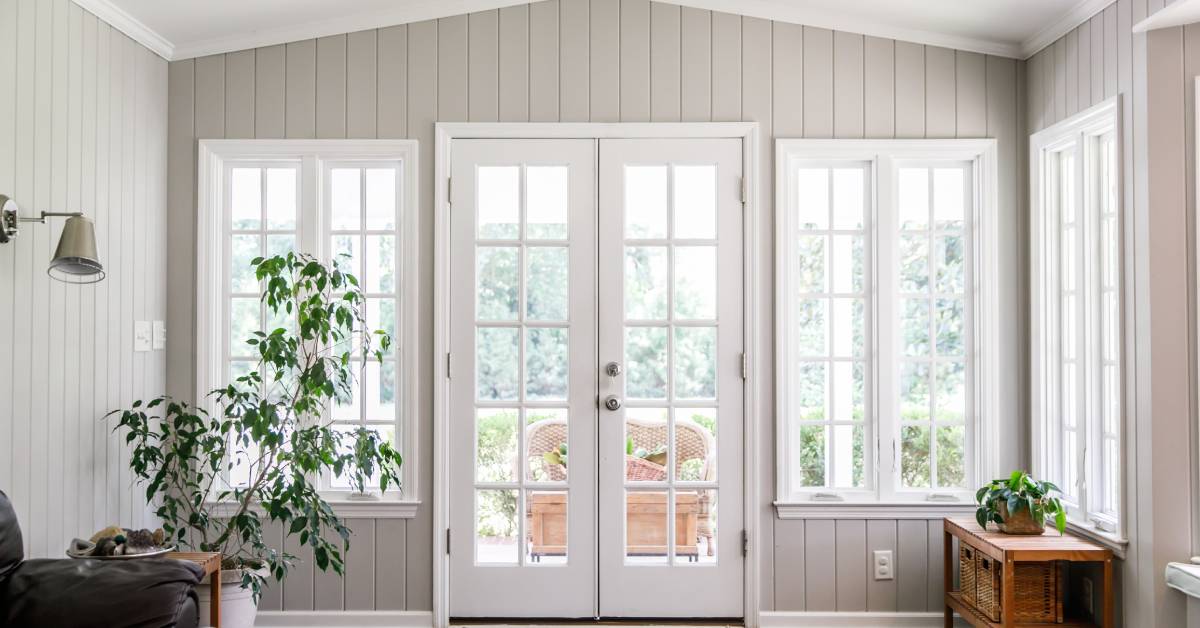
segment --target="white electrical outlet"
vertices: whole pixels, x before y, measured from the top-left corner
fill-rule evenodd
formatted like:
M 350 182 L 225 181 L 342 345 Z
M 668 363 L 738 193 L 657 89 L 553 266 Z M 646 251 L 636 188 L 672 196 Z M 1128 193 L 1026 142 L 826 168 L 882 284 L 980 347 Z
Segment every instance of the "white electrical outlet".
M 148 321 L 135 321 L 134 351 L 139 352 L 146 352 L 151 350 L 152 340 L 151 323 Z
M 894 579 L 893 551 L 889 550 L 877 550 L 873 552 L 874 562 L 874 580 L 890 580 Z
M 153 322 L 153 340 L 152 345 L 154 350 L 162 350 L 166 348 L 166 334 L 165 321 L 157 320 Z

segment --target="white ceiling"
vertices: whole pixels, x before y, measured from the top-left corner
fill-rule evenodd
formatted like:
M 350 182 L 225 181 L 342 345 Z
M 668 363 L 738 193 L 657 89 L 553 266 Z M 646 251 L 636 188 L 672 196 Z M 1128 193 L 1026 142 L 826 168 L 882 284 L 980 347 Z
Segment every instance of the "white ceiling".
M 186 58 L 427 19 L 523 3 L 528 0 L 74 0 L 168 59 Z M 961 49 L 1021 58 L 1029 56 L 1109 4 L 1113 0 L 663 0 L 672 3 Z

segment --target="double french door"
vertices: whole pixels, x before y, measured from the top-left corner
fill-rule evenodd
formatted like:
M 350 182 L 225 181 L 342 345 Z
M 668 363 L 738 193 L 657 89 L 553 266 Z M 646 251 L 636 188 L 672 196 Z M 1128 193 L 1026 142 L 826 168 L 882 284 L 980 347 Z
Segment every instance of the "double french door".
M 451 380 L 449 440 L 450 614 L 456 617 L 739 617 L 743 616 L 742 489 L 743 366 L 742 144 L 740 139 L 454 139 L 451 151 Z

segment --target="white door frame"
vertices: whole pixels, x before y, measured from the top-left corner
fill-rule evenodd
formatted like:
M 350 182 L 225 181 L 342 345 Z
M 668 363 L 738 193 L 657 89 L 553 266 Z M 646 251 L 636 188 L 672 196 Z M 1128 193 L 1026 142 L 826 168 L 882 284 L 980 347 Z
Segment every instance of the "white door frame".
M 761 450 L 758 407 L 761 393 L 756 375 L 761 343 L 754 307 L 758 299 L 759 262 L 757 258 L 760 196 L 758 161 L 759 126 L 753 122 L 677 123 L 440 123 L 435 123 L 434 206 L 434 335 L 433 372 L 435 379 L 433 453 L 434 478 L 433 495 L 433 628 L 449 628 L 449 566 L 447 543 L 449 504 L 449 445 L 447 432 L 450 388 L 448 377 L 450 256 L 449 205 L 450 152 L 453 139 L 518 138 L 522 139 L 691 138 L 735 138 L 743 141 L 744 218 L 743 229 L 744 291 L 744 342 L 747 366 L 744 406 L 743 460 L 744 468 L 743 507 L 747 549 L 744 565 L 744 621 L 747 628 L 759 627 L 759 545 L 760 477 L 753 453 Z

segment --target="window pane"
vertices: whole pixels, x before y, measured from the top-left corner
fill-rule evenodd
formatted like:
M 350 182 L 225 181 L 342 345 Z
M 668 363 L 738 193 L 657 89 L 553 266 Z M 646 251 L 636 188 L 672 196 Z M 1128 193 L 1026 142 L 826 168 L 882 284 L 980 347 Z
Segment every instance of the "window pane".
M 331 410 L 331 416 L 334 421 L 349 421 L 358 422 L 363 419 L 362 410 L 363 402 L 363 374 L 361 368 L 361 362 L 356 362 L 352 365 L 354 370 L 353 378 L 349 385 L 350 391 L 336 390 L 336 398 Z
M 356 230 L 360 228 L 360 221 L 362 209 L 361 198 L 361 179 L 360 170 L 355 168 L 334 168 L 331 172 L 331 227 L 335 230 Z
M 372 360 L 367 363 L 366 372 L 366 396 L 367 402 L 366 419 L 370 421 L 393 421 L 397 418 L 396 409 L 396 364 L 394 360 L 386 360 L 382 362 Z
M 833 419 L 841 421 L 854 420 L 862 420 L 864 416 L 864 395 L 865 385 L 863 364 L 858 362 L 836 362 L 832 364 Z
M 231 172 L 230 190 L 231 200 L 231 225 L 234 230 L 251 230 L 260 228 L 262 210 L 262 201 L 261 178 L 260 170 L 256 168 L 233 168 Z
M 674 361 L 675 397 L 682 399 L 712 399 L 716 397 L 716 353 L 717 327 L 675 327 L 674 332 Z
M 855 299 L 838 298 L 832 300 L 833 342 L 833 355 L 837 357 L 858 357 L 864 354 L 865 335 L 864 316 L 864 299 Z
M 526 171 L 527 185 L 527 237 L 531 239 L 564 239 L 568 237 L 567 229 L 569 200 L 568 195 L 569 172 L 567 166 L 529 166 Z
M 356 235 L 334 235 L 333 240 L 333 255 L 332 260 L 335 268 L 345 274 L 349 274 L 358 278 L 362 277 L 361 260 L 361 237 Z
M 716 238 L 716 166 L 674 166 L 674 238 Z
M 860 236 L 836 235 L 832 237 L 832 250 L 831 271 L 833 282 L 832 290 L 836 293 L 860 293 L 864 291 L 865 261 L 864 244 L 864 238 Z
M 568 313 L 568 292 L 569 262 L 568 249 L 564 247 L 527 247 L 526 299 L 527 318 L 531 320 L 550 321 L 566 321 Z
M 272 234 L 267 236 L 267 256 L 285 256 L 289 253 L 296 253 L 295 235 L 291 234 Z
M 835 425 L 833 429 L 833 451 L 831 452 L 833 465 L 834 487 L 860 488 L 864 486 L 864 455 L 863 430 L 862 426 L 842 425 Z
M 935 256 L 937 281 L 935 291 L 942 293 L 964 293 L 965 277 L 965 263 L 962 236 L 948 236 L 935 238 Z
M 826 328 L 826 309 L 829 303 L 829 299 L 799 299 L 796 312 L 798 355 L 804 357 L 821 357 L 828 355 Z
M 900 168 L 898 176 L 898 194 L 899 224 L 901 229 L 910 230 L 918 230 L 927 229 L 929 225 L 929 187 L 928 170 L 921 168 Z
M 293 168 L 268 168 L 267 173 L 267 213 L 268 229 L 277 230 L 293 230 L 296 226 L 297 196 L 297 170 Z
M 900 299 L 902 343 L 905 355 L 916 356 L 924 356 L 930 354 L 929 312 L 930 300 L 919 298 Z
M 256 298 L 232 298 L 230 308 L 230 332 L 229 343 L 231 356 L 246 357 L 258 356 L 258 347 L 248 344 L 247 340 L 254 338 L 254 333 L 262 330 L 260 300 Z
M 828 364 L 819 362 L 803 362 L 798 365 L 797 409 L 799 414 L 796 418 L 803 421 L 817 421 L 827 419 L 826 408 L 826 400 L 828 385 L 826 377 Z
M 515 239 L 519 237 L 519 166 L 482 166 L 477 169 L 478 235 L 479 239 Z
M 927 488 L 931 486 L 930 469 L 930 428 L 926 426 L 905 425 L 901 429 L 901 476 L 902 486 L 909 488 Z
M 965 459 L 965 426 L 937 426 L 937 474 L 939 487 L 956 488 L 966 488 Z
M 964 339 L 963 335 L 965 322 L 964 303 L 962 299 L 937 299 L 936 304 L 936 314 L 937 354 L 943 356 L 960 356 L 965 354 Z
M 625 317 L 631 320 L 661 320 L 667 318 L 668 265 L 666 247 L 626 247 L 625 252 Z
M 797 468 L 797 479 L 800 487 L 821 487 L 826 485 L 825 461 L 826 457 L 826 433 L 827 427 L 823 425 L 801 425 L 798 430 L 798 453 L 797 458 L 794 462 Z
M 566 400 L 568 388 L 568 330 L 563 328 L 527 328 L 526 333 L 527 341 L 525 351 L 526 366 L 525 375 L 525 388 L 526 398 L 532 400 Z
M 478 320 L 498 321 L 503 320 L 516 320 L 518 310 L 518 264 L 519 250 L 515 247 L 478 247 L 477 252 L 477 295 L 476 316 Z
M 252 259 L 261 256 L 261 241 L 259 235 L 233 235 L 231 245 L 232 258 L 230 262 L 230 288 L 233 293 L 257 293 L 259 289 L 259 283 L 256 277 L 254 268 L 251 264 Z
M 680 319 L 716 319 L 717 280 L 716 247 L 710 246 L 697 247 L 687 246 L 675 247 L 675 284 L 674 305 L 676 317 Z
M 964 189 L 964 179 L 965 171 L 961 168 L 936 168 L 934 172 L 934 213 L 935 225 L 937 229 L 961 229 L 964 224 L 964 206 L 965 202 Z
M 667 238 L 667 168 L 663 166 L 625 166 L 625 214 L 626 236 L 630 238 Z
M 829 171 L 825 169 L 818 169 L 800 168 L 797 173 L 797 191 L 798 225 L 801 230 L 814 230 L 827 229 L 829 225 Z
M 476 449 L 475 472 L 477 482 L 513 482 L 517 480 L 517 437 L 518 411 L 514 409 L 477 409 L 476 414 Z
M 864 222 L 864 170 L 860 168 L 838 168 L 833 171 L 834 200 L 833 215 L 833 228 L 838 229 L 862 229 Z
M 950 363 L 939 363 L 936 368 L 937 395 L 936 399 L 937 411 L 937 421 L 963 421 L 966 417 L 966 396 L 965 365 L 959 361 Z
M 900 291 L 907 293 L 919 293 L 924 292 L 928 289 L 929 279 L 929 271 L 928 266 L 929 260 L 928 237 L 923 235 L 901 235 L 899 239 L 900 273 Z
M 929 421 L 930 405 L 930 369 L 928 363 L 920 362 L 905 362 L 901 364 L 900 375 L 900 409 L 902 421 Z
M 373 335 L 375 331 L 380 330 L 386 332 L 392 339 L 394 348 L 399 340 L 396 334 L 396 301 L 391 298 L 377 299 L 367 299 L 366 308 L 366 321 L 369 332 Z M 373 339 L 374 347 L 378 347 L 377 341 Z
M 827 237 L 822 235 L 800 236 L 797 242 L 797 251 L 799 263 L 798 272 L 796 276 L 796 285 L 799 293 L 821 293 L 826 291 L 826 247 Z
M 668 330 L 662 327 L 627 327 L 625 334 L 625 357 L 628 368 L 626 379 L 626 395 L 631 398 L 650 399 L 665 399 L 667 395 L 667 352 Z
M 396 170 L 392 168 L 368 168 L 365 175 L 366 182 L 366 229 L 371 230 L 396 230 Z
M 476 369 L 477 395 L 479 400 L 517 400 L 519 374 L 518 347 L 519 330 L 515 328 L 478 328 L 476 332 Z
M 366 240 L 366 275 L 365 290 L 369 293 L 390 293 L 395 291 L 396 247 L 396 237 L 389 235 L 367 235 Z

